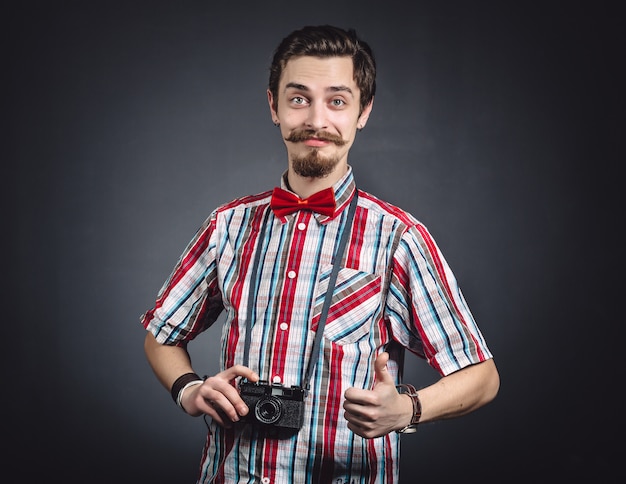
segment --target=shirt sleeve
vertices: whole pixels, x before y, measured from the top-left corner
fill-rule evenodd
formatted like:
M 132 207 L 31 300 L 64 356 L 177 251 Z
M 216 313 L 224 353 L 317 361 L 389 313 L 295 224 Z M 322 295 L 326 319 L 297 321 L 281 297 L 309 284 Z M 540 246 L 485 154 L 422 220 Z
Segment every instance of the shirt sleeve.
M 434 240 L 424 226 L 418 223 L 405 232 L 395 252 L 389 290 L 386 307 L 393 335 L 401 344 L 414 353 L 426 359 L 429 364 L 442 375 L 447 375 L 464 367 L 487 360 L 492 356 L 461 292 L 455 277 Z
M 223 310 L 222 298 L 218 286 L 217 275 L 215 234 L 216 216 L 214 212 L 198 230 L 183 252 L 170 275 L 163 285 L 158 294 L 154 307 L 141 316 L 141 322 L 145 329 L 151 332 L 159 343 L 170 345 L 181 346 L 192 340 L 212 324 Z

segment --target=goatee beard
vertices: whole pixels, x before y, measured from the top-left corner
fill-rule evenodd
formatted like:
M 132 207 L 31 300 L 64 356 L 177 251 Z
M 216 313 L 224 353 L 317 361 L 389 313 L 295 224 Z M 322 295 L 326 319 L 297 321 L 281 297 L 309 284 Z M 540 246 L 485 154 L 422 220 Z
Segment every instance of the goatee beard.
M 324 158 L 319 155 L 319 150 L 314 149 L 303 155 L 294 155 L 292 158 L 292 165 L 294 172 L 300 176 L 310 178 L 323 178 L 327 176 L 332 172 L 339 162 L 339 158 L 337 157 Z
M 292 158 L 292 165 L 295 173 L 301 176 L 311 178 L 322 178 L 328 176 L 338 164 L 340 159 L 336 156 L 328 158 L 321 157 L 318 149 L 313 149 L 302 155 L 294 155 Z M 336 135 L 325 131 L 319 131 L 307 129 L 295 129 L 285 139 L 286 141 L 296 143 L 305 141 L 313 138 L 334 143 L 336 146 L 341 147 L 347 144 L 347 141 Z

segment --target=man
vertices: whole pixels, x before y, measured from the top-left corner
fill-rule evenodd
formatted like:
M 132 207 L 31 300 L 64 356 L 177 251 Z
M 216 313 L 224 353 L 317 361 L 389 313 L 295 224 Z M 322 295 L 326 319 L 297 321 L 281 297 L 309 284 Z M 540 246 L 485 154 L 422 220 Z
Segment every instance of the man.
M 376 66 L 370 47 L 351 31 L 323 25 L 299 29 L 283 39 L 274 54 L 267 94 L 272 121 L 279 127 L 288 154 L 288 167 L 281 180 L 281 187 L 261 194 L 241 198 L 217 208 L 196 233 L 158 295 L 155 307 L 141 317 L 146 330 L 145 352 L 154 372 L 178 404 L 190 415 L 211 417 L 198 482 L 331 483 L 397 483 L 400 435 L 426 422 L 463 415 L 491 401 L 498 393 L 499 377 L 490 352 L 462 296 L 452 272 L 426 228 L 408 213 L 358 189 L 347 157 L 357 132 L 365 126 L 373 108 Z M 185 346 L 209 327 L 225 309 L 227 316 L 222 332 L 221 373 L 202 379 L 194 372 Z M 400 382 L 405 348 L 422 357 L 443 376 L 438 382 L 419 390 Z M 345 248 L 339 247 L 345 233 Z

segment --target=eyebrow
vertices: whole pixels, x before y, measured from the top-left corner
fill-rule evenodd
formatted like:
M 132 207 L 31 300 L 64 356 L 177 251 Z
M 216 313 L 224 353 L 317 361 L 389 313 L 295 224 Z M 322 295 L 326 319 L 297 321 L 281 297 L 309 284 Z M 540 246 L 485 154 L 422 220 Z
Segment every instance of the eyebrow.
M 330 86 L 325 90 L 332 92 L 346 92 L 353 96 L 353 91 L 348 86 L 341 85 L 337 86 Z M 307 92 L 311 90 L 305 85 L 293 82 L 286 83 L 285 90 L 292 88 Z

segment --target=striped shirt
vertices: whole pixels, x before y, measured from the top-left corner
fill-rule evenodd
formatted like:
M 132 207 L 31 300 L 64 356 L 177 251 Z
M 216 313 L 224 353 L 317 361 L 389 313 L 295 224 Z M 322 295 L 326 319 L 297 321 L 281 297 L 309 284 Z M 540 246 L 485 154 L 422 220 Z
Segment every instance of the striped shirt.
M 357 189 L 351 168 L 334 186 L 336 213 L 330 217 L 303 210 L 284 217 L 275 216 L 270 207 L 271 191 L 239 199 L 217 208 L 197 231 L 159 293 L 154 308 L 142 315 L 142 324 L 164 345 L 184 345 L 211 326 L 224 310 L 227 318 L 221 330 L 221 370 L 243 362 L 248 305 L 254 305 L 248 365 L 264 380 L 289 385 L 306 386 L 302 380 L 310 357 L 318 359 L 304 403 L 304 425 L 296 435 L 279 439 L 263 436 L 254 425 L 240 425 L 227 430 L 212 422 L 203 453 L 198 483 L 394 483 L 398 482 L 399 435 L 394 432 L 376 439 L 364 439 L 349 430 L 342 411 L 345 391 L 351 387 L 370 389 L 374 386 L 374 360 L 383 351 L 390 351 L 388 370 L 397 383 L 401 379 L 405 348 L 424 359 L 443 376 L 492 357 L 449 267 L 427 229 L 411 215 L 360 190 L 347 248 L 342 258 L 318 356 L 311 353 L 335 253 L 346 219 L 348 205 Z M 256 282 L 257 294 L 250 294 L 251 270 L 256 250 L 262 251 Z M 265 216 L 269 220 L 261 241 L 260 228 Z

